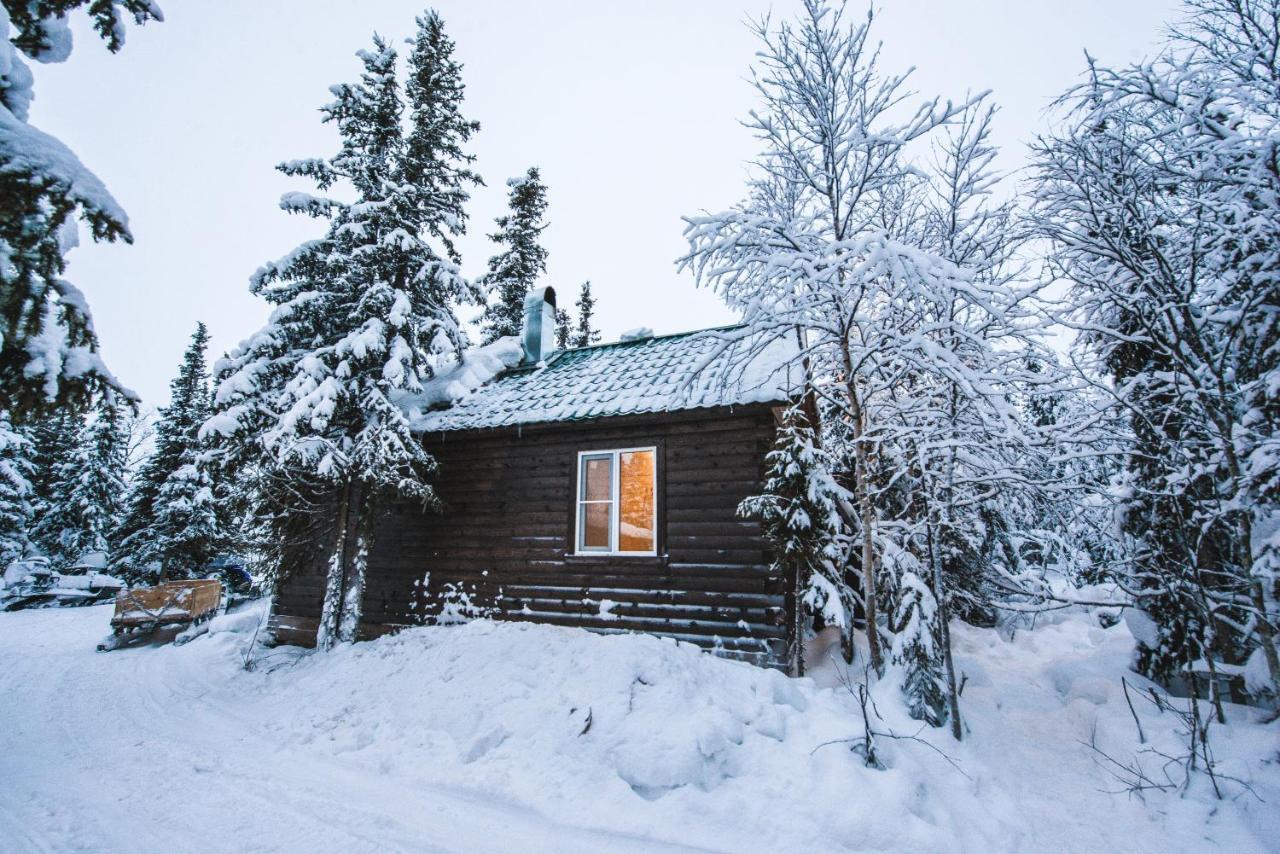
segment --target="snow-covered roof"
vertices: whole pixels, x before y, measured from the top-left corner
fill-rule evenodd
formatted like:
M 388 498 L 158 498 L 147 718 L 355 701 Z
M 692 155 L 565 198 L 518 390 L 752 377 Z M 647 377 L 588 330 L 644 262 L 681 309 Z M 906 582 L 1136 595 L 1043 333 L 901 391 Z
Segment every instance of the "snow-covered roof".
M 782 339 L 763 343 L 738 326 L 630 340 L 554 352 L 546 362 L 533 367 L 520 367 L 518 354 L 501 341 L 467 354 L 461 366 L 437 376 L 425 394 L 402 400 L 414 429 L 424 432 L 442 432 L 591 419 L 702 408 L 787 401 L 800 381 L 794 363 L 795 345 Z M 477 374 L 477 362 L 492 366 L 496 358 L 504 365 L 487 382 Z

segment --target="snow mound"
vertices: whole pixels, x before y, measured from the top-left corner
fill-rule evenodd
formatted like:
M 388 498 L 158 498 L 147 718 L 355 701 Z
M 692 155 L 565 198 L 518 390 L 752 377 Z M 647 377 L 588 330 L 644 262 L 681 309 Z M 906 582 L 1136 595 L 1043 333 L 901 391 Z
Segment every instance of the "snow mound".
M 628 342 L 639 341 L 655 337 L 652 328 L 646 327 L 637 327 L 625 331 L 620 335 L 619 342 Z
M 266 624 L 266 613 L 262 607 L 251 607 L 229 612 L 219 615 L 209 622 L 208 629 L 209 634 L 227 633 L 240 634 L 250 634 Z
M 1197 851 L 1268 852 L 1280 832 L 1280 768 L 1274 761 L 1278 725 L 1258 710 L 1231 705 L 1229 726 L 1214 726 L 1214 751 L 1223 773 L 1248 782 L 1258 797 L 1233 789 L 1219 802 L 1200 780 L 1186 791 L 1128 796 L 1088 747 L 1091 739 L 1111 755 L 1129 762 L 1145 748 L 1175 755 L 1180 743 L 1176 722 L 1137 695 L 1147 683 L 1127 670 L 1135 640 L 1124 622 L 1104 628 L 1086 613 L 1040 615 L 1033 629 L 1010 634 L 953 624 L 957 668 L 965 678 L 963 743 L 908 718 L 890 678 L 872 688 L 873 728 L 883 733 L 876 750 L 886 770 L 868 769 L 850 744 L 865 731 L 859 705 L 842 680 L 863 678 L 863 657 L 843 671 L 837 643 L 814 655 L 813 677 L 796 680 L 654 637 L 481 620 L 453 627 L 424 627 L 323 653 L 256 646 L 265 600 L 208 623 L 208 632 L 181 646 L 159 644 L 97 654 L 111 607 L 0 613 L 0 777 L 9 787 L 0 819 L 0 850 L 138 849 L 171 850 L 174 814 L 210 830 L 210 851 L 266 850 L 615 851 Z M 149 792 L 118 821 L 119 790 Z M 1119 677 L 1137 689 L 1131 714 Z M 1137 740 L 1133 714 L 1140 716 L 1147 743 Z M 105 766 L 120 785 L 101 785 Z
M 1233 840 L 1238 851 L 1259 850 L 1258 839 L 1280 821 L 1214 812 L 1221 806 L 1198 790 L 1166 818 L 1122 794 L 1108 794 L 1110 779 L 1081 742 L 1096 730 L 1118 756 L 1138 748 L 1120 684 L 1135 641 L 1123 625 L 1104 630 L 1083 613 L 1006 641 L 998 633 L 956 625 L 959 668 L 972 679 L 963 703 L 968 739 L 960 744 L 908 717 L 891 677 L 874 687 L 877 730 L 920 736 L 938 749 L 882 737 L 878 750 L 888 770 L 869 770 L 849 747 L 863 726 L 856 702 L 828 661 L 806 680 L 711 656 L 692 646 L 644 635 L 603 635 L 546 625 L 480 620 L 454 627 L 426 627 L 304 658 L 287 670 L 287 693 L 295 697 L 284 736 L 294 748 L 321 751 L 376 773 L 432 785 L 447 783 L 495 800 L 523 803 L 554 820 L 717 850 L 1067 850 L 1096 835 L 1103 850 L 1146 835 L 1173 841 L 1212 821 L 1215 840 Z M 1270 737 L 1243 724 L 1233 746 L 1222 743 L 1224 769 L 1261 783 L 1245 756 L 1263 757 L 1258 741 Z M 1147 733 L 1162 732 L 1162 749 L 1177 749 L 1168 721 L 1145 709 Z M 859 665 L 842 679 L 863 677 Z
M 760 740 L 780 741 L 786 737 L 788 715 L 806 706 L 794 683 L 778 672 L 714 659 L 692 646 L 645 636 L 595 636 L 584 632 L 522 623 L 498 623 L 482 620 L 455 627 L 414 629 L 370 646 L 341 649 L 331 662 L 313 658 L 311 676 L 325 684 L 312 687 L 324 694 L 350 686 L 398 685 L 400 691 L 372 691 L 335 718 L 327 709 L 302 722 L 299 740 L 319 739 L 336 752 L 345 752 L 369 733 L 378 732 L 378 762 L 393 762 L 428 737 L 461 768 L 484 759 L 486 777 L 498 772 L 518 788 L 520 797 L 539 797 L 549 789 L 576 790 L 589 778 L 595 790 L 628 796 L 623 787 L 650 799 L 687 785 L 707 792 L 744 771 L 744 758 Z
M 505 337 L 486 345 L 467 350 L 463 355 L 461 361 L 440 369 L 418 392 L 400 395 L 396 400 L 408 415 L 411 426 L 415 426 L 427 411 L 457 402 L 487 383 L 500 373 L 519 364 L 523 356 L 523 348 L 518 337 Z

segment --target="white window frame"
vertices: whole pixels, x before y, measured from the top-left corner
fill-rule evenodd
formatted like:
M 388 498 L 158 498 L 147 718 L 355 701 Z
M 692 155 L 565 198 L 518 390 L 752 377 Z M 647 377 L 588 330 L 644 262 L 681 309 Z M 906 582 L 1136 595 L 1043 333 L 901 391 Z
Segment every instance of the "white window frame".
M 657 556 L 658 538 L 657 522 L 658 508 L 657 482 L 658 452 L 657 446 L 642 446 L 640 447 L 610 448 L 578 452 L 575 476 L 574 535 L 573 555 L 586 557 L 595 556 L 652 557 Z M 652 521 L 654 548 L 648 551 L 618 551 L 620 516 L 620 455 L 636 452 L 651 452 L 653 461 L 654 503 Z M 584 476 L 583 463 L 584 457 L 601 457 L 606 455 L 610 457 L 611 492 L 609 522 L 609 549 L 582 547 L 582 509 L 585 503 L 590 503 L 583 498 Z

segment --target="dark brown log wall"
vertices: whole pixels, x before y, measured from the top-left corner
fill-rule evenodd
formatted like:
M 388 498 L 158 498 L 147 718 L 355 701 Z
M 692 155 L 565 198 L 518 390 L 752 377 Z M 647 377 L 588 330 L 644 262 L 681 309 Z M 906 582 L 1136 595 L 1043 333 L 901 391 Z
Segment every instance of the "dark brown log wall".
M 378 521 L 366 576 L 362 636 L 371 637 L 408 625 L 446 621 L 454 615 L 537 621 L 606 631 L 639 630 L 673 637 L 766 663 L 780 662 L 785 644 L 785 581 L 772 570 L 758 524 L 737 518 L 737 503 L 762 489 L 765 455 L 774 441 L 774 419 L 768 406 L 702 411 L 651 417 L 618 418 L 531 428 L 427 436 L 425 444 L 440 465 L 435 487 L 446 508 L 439 514 L 401 503 L 387 508 Z M 585 557 L 572 555 L 577 452 L 651 445 L 658 447 L 658 557 Z M 323 560 L 299 561 L 298 571 L 280 586 L 273 619 L 280 642 L 313 642 L 323 583 Z M 613 600 L 612 619 L 599 615 L 603 599 Z

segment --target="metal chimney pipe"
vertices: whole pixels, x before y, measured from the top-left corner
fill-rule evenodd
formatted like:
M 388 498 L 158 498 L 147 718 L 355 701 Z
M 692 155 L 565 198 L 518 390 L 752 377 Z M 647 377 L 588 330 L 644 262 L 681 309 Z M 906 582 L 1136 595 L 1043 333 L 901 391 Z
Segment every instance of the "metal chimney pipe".
M 555 350 L 556 301 L 554 289 L 550 286 L 532 290 L 525 296 L 522 338 L 523 352 L 522 365 L 533 365 L 545 360 Z

